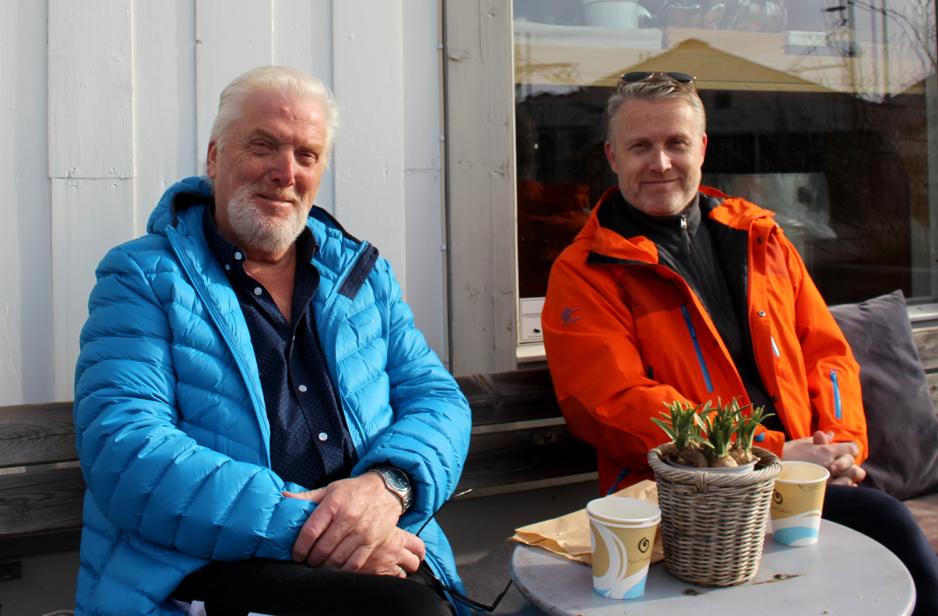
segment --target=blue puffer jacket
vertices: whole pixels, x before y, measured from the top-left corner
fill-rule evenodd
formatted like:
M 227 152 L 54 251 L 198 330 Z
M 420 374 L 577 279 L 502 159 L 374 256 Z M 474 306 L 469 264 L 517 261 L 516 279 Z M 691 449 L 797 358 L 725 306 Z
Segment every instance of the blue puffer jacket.
M 280 491 L 302 489 L 282 480 L 270 469 L 269 429 L 253 347 L 235 294 L 207 246 L 202 227 L 203 205 L 211 199 L 211 186 L 202 178 L 189 178 L 169 188 L 149 220 L 147 235 L 112 249 L 100 264 L 83 332 L 76 376 L 74 415 L 81 468 L 87 485 L 76 604 L 78 614 L 181 614 L 169 595 L 185 576 L 213 560 L 234 560 L 258 557 L 288 560 L 297 534 L 315 504 L 282 496 Z M 416 328 L 389 265 L 372 246 L 348 236 L 324 211 L 313 209 L 308 224 L 319 247 L 313 260 L 322 277 L 313 303 L 320 340 L 358 458 L 353 477 L 382 462 L 404 469 L 413 482 L 415 502 L 399 524 L 414 533 L 445 502 L 456 486 L 467 451 L 471 420 L 465 397 Z M 440 528 L 432 521 L 420 534 L 427 546 L 427 562 L 444 583 L 459 588 L 452 552 Z

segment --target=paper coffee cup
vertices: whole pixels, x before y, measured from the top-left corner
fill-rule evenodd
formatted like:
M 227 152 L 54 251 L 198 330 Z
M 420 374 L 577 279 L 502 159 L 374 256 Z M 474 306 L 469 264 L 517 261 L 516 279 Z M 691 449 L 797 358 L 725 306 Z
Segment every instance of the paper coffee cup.
M 593 586 L 596 593 L 611 599 L 630 599 L 639 597 L 643 594 L 654 543 L 656 529 L 660 521 L 660 510 L 654 503 L 628 498 L 612 496 L 591 501 L 586 507 L 590 525 Z
M 818 540 L 818 533 L 827 481 L 830 474 L 826 468 L 812 463 L 797 461 L 782 461 L 782 470 L 775 481 L 770 511 L 774 540 L 779 543 L 791 546 L 805 546 L 815 544 Z

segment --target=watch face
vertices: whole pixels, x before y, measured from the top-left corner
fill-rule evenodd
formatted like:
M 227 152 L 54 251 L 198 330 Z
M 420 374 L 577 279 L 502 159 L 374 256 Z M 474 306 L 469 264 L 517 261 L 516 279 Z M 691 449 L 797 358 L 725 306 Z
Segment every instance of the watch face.
M 407 490 L 409 486 L 407 479 L 403 472 L 397 469 L 385 469 L 384 474 L 387 479 L 390 486 L 397 490 Z

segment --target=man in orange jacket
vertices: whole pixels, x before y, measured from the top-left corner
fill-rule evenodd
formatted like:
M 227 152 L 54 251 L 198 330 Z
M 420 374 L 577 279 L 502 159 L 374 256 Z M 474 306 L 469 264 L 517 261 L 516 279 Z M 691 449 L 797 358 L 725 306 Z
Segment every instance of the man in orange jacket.
M 662 402 L 740 399 L 762 405 L 777 415 L 773 426 L 757 435 L 758 443 L 786 459 L 803 459 L 828 467 L 837 483 L 858 483 L 866 476 L 859 464 L 866 457 L 867 441 L 858 369 L 848 345 L 795 250 L 767 210 L 699 185 L 707 141 L 703 106 L 692 85 L 672 80 L 647 79 L 626 84 L 610 102 L 611 119 L 606 154 L 620 185 L 604 194 L 585 227 L 554 264 L 543 314 L 545 344 L 558 397 L 572 431 L 598 448 L 602 490 L 651 476 L 644 459 L 648 450 L 662 441 L 663 433 L 649 419 L 664 409 Z
M 607 106 L 609 124 L 605 153 L 619 184 L 601 198 L 583 229 L 553 265 L 542 317 L 548 362 L 559 402 L 571 431 L 597 449 L 601 491 L 608 492 L 650 476 L 646 452 L 667 438 L 651 421 L 673 399 L 693 403 L 737 398 L 774 414 L 755 439 L 785 460 L 804 460 L 822 465 L 832 473 L 823 515 L 869 534 L 895 551 L 911 570 L 917 586 L 921 613 L 938 613 L 936 559 L 907 509 L 892 497 L 872 489 L 856 487 L 867 474 L 860 465 L 867 455 L 867 436 L 857 362 L 797 252 L 766 209 L 699 185 L 707 144 L 704 107 L 688 74 L 642 72 L 623 75 Z M 902 528 L 884 537 L 881 527 Z

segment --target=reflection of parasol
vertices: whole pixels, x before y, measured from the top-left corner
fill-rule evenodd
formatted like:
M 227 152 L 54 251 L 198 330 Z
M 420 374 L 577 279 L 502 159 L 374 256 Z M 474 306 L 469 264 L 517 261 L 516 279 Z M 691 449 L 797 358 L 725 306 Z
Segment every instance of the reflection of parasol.
M 693 38 L 684 40 L 668 50 L 602 78 L 597 85 L 614 86 L 622 73 L 633 71 L 661 71 L 678 70 L 694 75 L 697 79 L 697 87 L 702 90 L 824 92 L 833 92 L 830 89 L 787 72 L 774 69 L 716 48 L 705 42 Z M 750 34 L 749 36 L 772 36 Z

